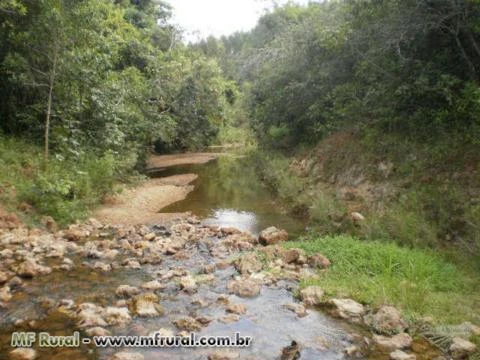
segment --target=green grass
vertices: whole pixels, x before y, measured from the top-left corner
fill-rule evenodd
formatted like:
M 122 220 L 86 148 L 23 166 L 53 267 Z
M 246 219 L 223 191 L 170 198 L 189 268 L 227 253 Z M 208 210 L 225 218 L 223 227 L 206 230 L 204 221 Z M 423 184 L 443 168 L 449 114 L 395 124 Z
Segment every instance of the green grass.
M 432 316 L 437 322 L 454 324 L 466 321 L 480 323 L 480 274 L 466 272 L 432 251 L 404 248 L 392 243 L 376 241 L 362 241 L 349 236 L 338 236 L 334 237 L 312 238 L 284 244 L 289 248 L 301 248 L 310 253 L 321 252 L 333 262 L 331 268 L 318 279 L 305 279 L 301 286 L 320 285 L 329 296 L 348 297 L 373 306 L 384 304 L 391 304 L 401 308 L 409 319 L 418 319 L 424 316 Z
M 113 192 L 116 184 L 120 178 L 124 179 L 135 163 L 135 159 L 121 159 L 108 152 L 100 156 L 89 153 L 85 153 L 75 158 L 67 159 L 58 156 L 52 156 L 47 163 L 44 159 L 41 148 L 15 138 L 8 138 L 0 135 L 0 203 L 10 211 L 18 210 L 20 204 L 25 203 L 33 207 L 32 211 L 21 213 L 24 220 L 28 223 L 35 223 L 44 215 L 51 215 L 60 225 L 65 225 L 88 216 L 89 210 L 101 202 L 102 197 Z

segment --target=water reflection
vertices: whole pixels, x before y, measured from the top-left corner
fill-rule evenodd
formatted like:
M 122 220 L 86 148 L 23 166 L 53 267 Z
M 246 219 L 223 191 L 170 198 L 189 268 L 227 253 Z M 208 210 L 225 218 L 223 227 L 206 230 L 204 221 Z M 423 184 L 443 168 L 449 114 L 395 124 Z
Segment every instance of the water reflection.
M 230 226 L 256 233 L 269 226 L 275 226 L 283 228 L 293 235 L 299 235 L 305 227 L 305 221 L 283 214 L 281 206 L 275 202 L 273 195 L 266 189 L 256 174 L 251 158 L 245 157 L 224 156 L 214 161 L 200 165 L 182 165 L 150 172 L 151 177 L 163 177 L 187 173 L 195 173 L 199 175 L 198 179 L 194 182 L 195 188 L 185 199 L 162 209 L 161 212 L 180 212 L 191 211 L 209 223 L 221 226 Z

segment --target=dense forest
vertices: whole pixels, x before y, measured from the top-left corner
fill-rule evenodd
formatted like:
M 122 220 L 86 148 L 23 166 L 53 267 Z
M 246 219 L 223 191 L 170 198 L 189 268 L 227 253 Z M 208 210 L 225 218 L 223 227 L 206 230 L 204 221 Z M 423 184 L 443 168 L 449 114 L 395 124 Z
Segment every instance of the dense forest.
M 208 145 L 217 135 L 228 100 L 229 83 L 224 80 L 221 70 L 215 61 L 182 45 L 179 30 L 167 23 L 172 11 L 166 3 L 149 0 L 141 1 L 80 1 L 46 0 L 19 1 L 1 0 L 0 7 L 1 38 L 0 43 L 0 84 L 1 99 L 0 109 L 3 161 L 13 166 L 12 170 L 2 174 L 3 182 L 14 183 L 19 200 L 35 206 L 40 213 L 46 213 L 64 221 L 70 221 L 81 215 L 105 193 L 111 190 L 114 179 L 125 179 L 132 168 L 141 168 L 147 153 L 156 146 L 159 151 L 194 149 Z M 16 173 L 26 166 L 34 176 L 26 179 Z M 38 156 L 39 149 L 31 146 L 42 146 L 43 157 Z M 18 153 L 26 153 L 22 161 Z

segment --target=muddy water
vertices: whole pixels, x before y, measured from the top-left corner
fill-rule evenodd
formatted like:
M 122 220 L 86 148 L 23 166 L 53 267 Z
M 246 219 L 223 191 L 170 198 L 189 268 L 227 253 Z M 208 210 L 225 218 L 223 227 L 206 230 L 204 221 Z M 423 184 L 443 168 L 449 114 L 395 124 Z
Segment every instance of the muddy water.
M 304 231 L 306 224 L 304 219 L 294 218 L 285 214 L 280 205 L 262 183 L 255 172 L 251 157 L 227 155 L 202 165 L 190 165 L 176 166 L 163 169 L 154 169 L 149 172 L 150 177 L 161 177 L 189 173 L 194 173 L 199 175 L 198 179 L 194 182 L 195 188 L 185 199 L 160 210 L 163 212 L 181 212 L 190 211 L 204 219 L 206 223 L 224 226 L 232 226 L 255 234 L 269 226 L 275 226 L 286 229 L 292 237 L 299 235 Z

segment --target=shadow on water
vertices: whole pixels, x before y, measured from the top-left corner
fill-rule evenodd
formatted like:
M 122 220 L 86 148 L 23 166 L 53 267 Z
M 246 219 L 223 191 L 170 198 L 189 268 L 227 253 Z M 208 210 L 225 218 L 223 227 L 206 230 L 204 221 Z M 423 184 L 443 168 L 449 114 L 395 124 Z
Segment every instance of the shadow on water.
M 227 155 L 205 164 L 176 166 L 163 169 L 154 169 L 149 172 L 150 176 L 155 178 L 190 173 L 199 174 L 198 179 L 192 184 L 196 187 L 185 199 L 160 210 L 162 212 L 183 212 L 190 211 L 202 218 L 208 223 L 223 226 L 232 226 L 255 234 L 267 227 L 274 226 L 286 229 L 294 237 L 300 235 L 306 226 L 305 220 L 286 215 L 279 204 L 275 202 L 274 196 L 262 183 L 255 171 L 252 158 L 244 156 L 231 156 Z

